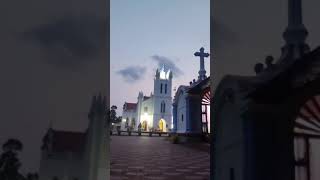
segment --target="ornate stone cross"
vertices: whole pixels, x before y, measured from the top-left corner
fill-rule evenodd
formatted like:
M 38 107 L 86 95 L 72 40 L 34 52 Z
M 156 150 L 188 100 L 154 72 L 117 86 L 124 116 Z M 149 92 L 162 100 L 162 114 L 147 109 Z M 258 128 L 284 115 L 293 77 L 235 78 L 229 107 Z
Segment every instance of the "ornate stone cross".
M 199 75 L 198 79 L 200 80 L 204 80 L 206 77 L 206 73 L 205 69 L 204 58 L 205 58 L 209 57 L 209 53 L 205 53 L 204 50 L 204 49 L 205 48 L 201 47 L 199 52 L 194 53 L 195 56 L 199 56 L 200 58 L 200 66 Z

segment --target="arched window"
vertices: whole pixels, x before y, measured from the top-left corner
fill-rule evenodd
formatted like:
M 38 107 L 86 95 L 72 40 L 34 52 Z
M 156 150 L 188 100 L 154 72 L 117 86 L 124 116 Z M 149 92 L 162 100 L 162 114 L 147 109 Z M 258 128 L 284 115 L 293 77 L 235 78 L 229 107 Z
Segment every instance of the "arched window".
M 208 88 L 203 91 L 201 101 L 201 114 L 202 132 L 205 133 L 210 133 L 210 88 Z
M 165 94 L 167 94 L 167 84 L 165 84 Z
M 294 130 L 294 148 L 295 170 L 295 180 L 315 180 L 320 179 L 320 175 L 318 172 L 318 166 L 320 163 L 320 152 L 319 154 L 320 146 L 320 95 L 316 95 L 308 99 L 300 109 L 298 115 L 295 119 Z
M 160 93 L 162 93 L 163 85 L 161 82 L 160 89 Z
M 182 113 L 181 115 L 181 119 L 182 123 L 184 121 L 184 117 Z
M 165 112 L 165 102 L 163 100 L 161 103 L 161 107 L 160 112 L 163 113 Z

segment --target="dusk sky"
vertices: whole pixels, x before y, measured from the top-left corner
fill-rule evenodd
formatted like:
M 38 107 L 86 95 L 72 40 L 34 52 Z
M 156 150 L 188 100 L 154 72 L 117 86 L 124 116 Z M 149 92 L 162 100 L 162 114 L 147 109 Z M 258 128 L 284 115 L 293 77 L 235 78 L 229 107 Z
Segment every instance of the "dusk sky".
M 178 87 L 180 85 L 188 85 L 192 79 L 197 79 L 200 65 L 199 58 L 192 55 L 202 47 L 206 48 L 206 52 L 210 51 L 210 0 L 111 0 L 111 39 L 110 43 L 111 49 L 111 60 L 110 64 L 111 68 L 110 72 L 111 76 L 111 104 L 117 105 L 120 114 L 124 102 L 137 102 L 138 91 L 143 91 L 148 97 L 153 89 L 153 80 L 156 68 L 164 64 L 171 68 L 174 74 L 173 81 L 173 87 Z M 210 71 L 210 63 L 207 57 L 205 67 L 209 76 Z
M 73 0 L 61 0 L 51 1 L 35 0 L 31 1 L 19 0 L 1 2 L 0 13 L 0 20 L 1 24 L 0 33 L 0 80 L 1 84 L 0 93 L 0 112 L 1 116 L 0 125 L 0 146 L 9 138 L 17 138 L 23 143 L 24 147 L 20 157 L 22 164 L 21 171 L 25 173 L 38 171 L 40 160 L 40 149 L 43 137 L 51 122 L 53 128 L 61 130 L 84 131 L 88 123 L 87 115 L 89 110 L 92 96 L 100 92 L 106 95 L 108 90 L 107 82 L 108 78 L 107 53 L 109 48 L 106 46 L 108 41 L 106 25 L 108 17 L 106 17 L 107 6 L 105 1 Z

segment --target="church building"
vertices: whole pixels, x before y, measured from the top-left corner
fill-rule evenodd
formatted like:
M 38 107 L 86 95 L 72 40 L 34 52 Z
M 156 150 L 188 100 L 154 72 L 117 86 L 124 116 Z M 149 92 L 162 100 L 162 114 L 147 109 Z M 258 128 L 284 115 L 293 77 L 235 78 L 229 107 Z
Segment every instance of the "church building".
M 204 65 L 204 58 L 209 56 L 209 54 L 204 52 L 204 48 L 200 48 L 200 52 L 196 52 L 195 55 L 200 57 L 200 67 L 198 79 L 191 82 L 189 86 L 183 85 L 179 86 L 175 94 L 173 105 L 173 131 L 178 134 L 206 134 L 210 133 L 210 91 L 210 77 L 207 77 Z
M 302 0 L 288 0 L 288 25 L 283 35 L 286 44 L 282 47 L 282 53 L 274 64 L 272 56 L 268 56 L 265 61 L 265 65 L 261 63 L 256 64 L 255 68 L 256 76 L 243 76 L 229 75 L 225 76 L 216 89 L 214 95 L 213 118 L 211 149 L 211 180 L 228 180 L 232 179 L 245 180 L 315 180 L 320 179 L 319 167 L 320 163 L 320 66 L 320 46 L 312 51 L 306 42 L 308 32 L 303 23 L 302 12 Z
M 89 126 L 85 132 L 74 132 L 58 130 L 49 128 L 43 139 L 43 144 L 41 148 L 41 156 L 39 174 L 39 179 L 44 180 L 103 180 L 108 179 L 110 167 L 108 158 L 109 150 L 107 140 L 110 134 L 106 133 L 109 126 L 106 119 L 106 112 L 107 108 L 106 103 L 106 99 L 99 96 L 93 98 L 90 111 L 88 116 L 89 120 Z
M 167 69 L 163 66 L 160 70 L 157 68 L 154 80 L 154 93 L 151 93 L 150 96 L 144 96 L 143 92 L 139 92 L 138 97 L 136 103 L 131 103 L 125 102 L 123 106 L 122 118 L 123 118 L 121 125 L 121 130 L 128 130 L 128 128 L 132 130 L 151 131 L 169 132 L 171 130 L 172 122 L 172 79 L 173 77 L 171 69 Z

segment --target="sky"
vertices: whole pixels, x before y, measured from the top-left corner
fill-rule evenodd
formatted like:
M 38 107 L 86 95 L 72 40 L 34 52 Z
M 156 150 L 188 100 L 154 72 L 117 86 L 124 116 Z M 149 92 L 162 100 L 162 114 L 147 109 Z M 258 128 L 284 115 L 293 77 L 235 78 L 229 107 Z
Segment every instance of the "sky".
M 200 66 L 200 59 L 193 54 L 202 47 L 206 48 L 206 52 L 210 52 L 210 0 L 111 0 L 111 33 L 110 50 L 111 100 L 111 104 L 117 105 L 120 115 L 124 102 L 137 102 L 138 91 L 143 91 L 148 97 L 153 90 L 153 79 L 157 68 L 163 65 L 170 68 L 173 72 L 173 89 L 179 87 L 179 85 L 188 85 L 193 79 L 197 79 Z M 205 61 L 205 66 L 208 76 L 210 73 L 210 61 L 208 57 Z
M 285 44 L 282 35 L 287 25 L 287 6 L 288 0 L 268 0 L 264 1 L 248 0 L 237 1 L 235 0 L 214 0 L 211 13 L 213 21 L 212 39 L 213 43 L 212 49 L 214 53 L 211 65 L 211 72 L 214 76 L 213 81 L 213 88 L 218 85 L 223 76 L 228 74 L 241 75 L 254 75 L 254 65 L 259 62 L 264 63 L 266 55 L 273 55 L 276 61 L 280 57 L 281 47 Z M 304 23 L 309 33 L 307 41 L 312 50 L 320 45 L 320 25 L 318 22 L 320 1 L 314 0 L 310 0 L 306 1 L 302 0 L 303 4 L 303 15 Z
M 0 12 L 0 20 L 1 24 L 0 33 L 0 80 L 1 84 L 0 93 L 0 112 L 1 116 L 0 125 L 0 142 L 1 146 L 8 138 L 17 138 L 22 141 L 24 148 L 20 156 L 22 163 L 22 173 L 38 171 L 40 160 L 40 146 L 44 135 L 51 122 L 53 128 L 63 130 L 84 131 L 88 122 L 87 115 L 90 105 L 92 96 L 100 92 L 105 95 L 109 94 L 107 85 L 108 79 L 107 53 L 109 49 L 107 45 L 108 40 L 106 27 L 107 22 L 105 2 L 82 0 L 59 0 L 51 1 L 35 0 L 31 1 L 17 0 L 1 1 Z

